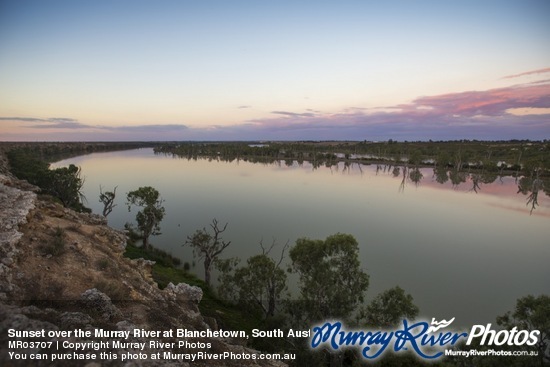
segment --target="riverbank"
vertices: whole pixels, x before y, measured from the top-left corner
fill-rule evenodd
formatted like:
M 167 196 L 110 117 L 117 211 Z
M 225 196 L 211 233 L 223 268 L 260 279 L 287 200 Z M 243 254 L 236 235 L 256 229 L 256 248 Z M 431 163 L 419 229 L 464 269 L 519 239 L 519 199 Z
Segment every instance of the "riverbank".
M 139 329 L 164 331 L 182 329 L 201 331 L 219 329 L 216 319 L 201 315 L 199 306 L 204 294 L 201 288 L 184 283 L 169 283 L 161 290 L 153 278 L 154 262 L 143 258 L 131 259 L 124 256 L 126 245 L 126 235 L 107 226 L 104 218 L 92 214 L 75 212 L 45 198 L 38 198 L 34 187 L 13 177 L 5 164 L 7 160 L 2 156 L 0 180 L 0 285 L 0 343 L 0 364 L 16 366 L 28 365 L 28 359 L 38 354 L 36 349 L 21 349 L 16 352 L 28 358 L 14 361 L 8 348 L 8 330 L 30 331 L 39 330 L 52 331 L 89 330 L 92 334 L 99 329 L 122 331 Z M 245 347 L 246 341 L 239 338 L 199 338 L 193 342 L 210 343 L 209 353 L 257 354 L 258 352 Z M 280 362 L 269 360 L 252 361 L 242 360 L 200 360 L 193 362 L 193 366 L 283 366 Z M 130 344 L 121 349 L 111 346 L 103 349 L 111 358 L 100 358 L 98 353 L 93 362 L 106 366 L 118 366 L 123 355 L 134 352 Z M 176 361 L 144 359 L 130 362 L 124 365 L 146 366 L 173 365 Z M 160 351 L 149 345 L 151 338 L 136 335 L 131 342 L 146 344 L 143 353 L 150 355 Z M 36 366 L 67 365 L 67 360 L 57 363 L 45 359 L 32 364 Z M 65 339 L 73 343 L 91 340 L 70 334 Z M 44 336 L 33 340 L 47 343 L 57 341 L 61 338 Z M 177 342 L 176 336 L 161 338 L 163 343 Z M 40 353 L 48 357 L 55 351 L 42 347 Z M 182 353 L 178 348 L 166 348 L 163 352 Z M 177 365 L 191 365 L 184 361 Z

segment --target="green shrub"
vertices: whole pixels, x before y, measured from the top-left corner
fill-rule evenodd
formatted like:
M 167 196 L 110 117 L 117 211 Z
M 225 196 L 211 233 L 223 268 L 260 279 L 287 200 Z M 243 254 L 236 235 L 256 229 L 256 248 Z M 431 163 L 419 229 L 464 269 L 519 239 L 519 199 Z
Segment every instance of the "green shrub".
M 59 227 L 57 227 L 54 232 L 53 238 L 52 238 L 51 242 L 43 246 L 42 245 L 42 250 L 47 254 L 54 256 L 60 256 L 65 252 L 66 248 L 66 237 L 65 230 Z

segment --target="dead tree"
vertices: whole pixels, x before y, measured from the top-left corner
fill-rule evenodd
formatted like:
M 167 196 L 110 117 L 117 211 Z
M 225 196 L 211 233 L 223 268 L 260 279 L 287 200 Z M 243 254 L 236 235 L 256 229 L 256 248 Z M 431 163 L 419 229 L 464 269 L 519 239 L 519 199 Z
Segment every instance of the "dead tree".
M 100 185 L 100 192 L 99 201 L 104 204 L 103 212 L 103 216 L 106 217 L 111 213 L 116 204 L 114 204 L 114 198 L 115 200 L 117 185 L 111 193 L 110 191 L 104 192 L 103 193 L 102 188 Z
M 204 261 L 205 281 L 210 286 L 211 272 L 212 266 L 217 257 L 230 245 L 231 241 L 222 241 L 221 234 L 226 230 L 228 223 L 225 224 L 223 228 L 219 229 L 217 220 L 213 219 L 210 226 L 213 231 L 213 234 L 209 233 L 206 228 L 201 229 L 196 231 L 192 236 L 188 236 L 184 245 L 190 245 L 193 249 L 194 256 Z

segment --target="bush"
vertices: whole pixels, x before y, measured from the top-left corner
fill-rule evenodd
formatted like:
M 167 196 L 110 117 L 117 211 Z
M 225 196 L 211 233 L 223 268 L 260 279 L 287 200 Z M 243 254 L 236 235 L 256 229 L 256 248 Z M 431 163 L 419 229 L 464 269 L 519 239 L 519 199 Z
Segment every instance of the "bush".
M 42 246 L 42 250 L 47 254 L 49 254 L 53 256 L 57 256 L 62 255 L 65 251 L 66 239 L 65 230 L 59 227 L 57 227 L 52 238 L 51 242 L 46 245 Z
M 80 175 L 80 168 L 74 165 L 58 168 L 50 171 L 48 163 L 40 159 L 34 154 L 28 150 L 24 149 L 15 149 L 7 153 L 8 158 L 11 168 L 11 172 L 17 177 L 39 187 L 43 194 L 51 195 L 60 200 L 64 206 L 80 212 L 90 212 L 91 210 L 85 207 L 82 203 L 81 198 L 83 197 L 81 190 L 84 182 Z

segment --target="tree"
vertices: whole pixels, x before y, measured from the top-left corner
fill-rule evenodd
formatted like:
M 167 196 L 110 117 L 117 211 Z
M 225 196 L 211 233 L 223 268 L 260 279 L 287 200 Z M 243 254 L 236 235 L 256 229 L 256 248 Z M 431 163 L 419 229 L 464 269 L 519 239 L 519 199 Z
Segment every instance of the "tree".
M 7 152 L 7 155 L 11 169 L 11 172 L 20 179 L 25 180 L 32 184 L 43 188 L 50 164 L 38 158 L 26 149 L 15 149 Z
M 406 294 L 404 290 L 398 286 L 396 286 L 381 293 L 372 300 L 363 312 L 362 318 L 368 326 L 373 326 L 383 328 L 393 327 L 399 324 L 404 318 L 412 320 L 418 315 L 419 311 L 418 307 L 413 302 L 413 298 L 410 294 Z
M 535 347 L 537 348 L 541 367 L 546 363 L 550 362 L 550 296 L 546 295 L 541 295 L 537 297 L 529 295 L 517 300 L 515 309 L 513 313 L 509 312 L 501 316 L 497 317 L 497 324 L 508 329 L 516 327 L 520 330 L 527 330 L 529 331 L 536 330 L 540 331 L 538 342 Z
M 416 149 L 410 154 L 408 159 L 408 163 L 413 165 L 414 167 L 418 167 L 418 165 L 422 163 L 422 156 L 420 151 Z
M 111 213 L 113 209 L 117 204 L 114 204 L 114 200 L 116 195 L 116 191 L 117 187 L 115 186 L 114 190 L 112 192 L 108 191 L 104 192 L 103 193 L 102 188 L 100 185 L 100 193 L 99 200 L 104 206 L 103 211 L 102 213 L 104 217 L 106 217 Z
M 272 317 L 275 315 L 276 305 L 280 301 L 282 293 L 287 289 L 286 284 L 286 273 L 280 266 L 284 258 L 284 253 L 289 243 L 284 246 L 278 261 L 273 260 L 269 255 L 270 250 L 274 247 L 275 242 L 266 250 L 261 242 L 262 253 L 251 257 L 247 259 L 247 265 L 236 269 L 232 275 L 230 272 L 233 263 L 236 265 L 234 259 L 228 259 L 217 263 L 221 265 L 217 267 L 222 271 L 220 290 L 220 294 L 233 298 L 248 309 L 261 312 L 265 318 Z
M 364 296 L 369 284 L 369 276 L 361 269 L 358 254 L 358 243 L 352 235 L 338 233 L 328 237 L 324 240 L 314 240 L 307 238 L 299 238 L 289 253 L 292 262 L 291 269 L 298 274 L 300 282 L 300 296 L 288 309 L 290 316 L 294 318 L 294 323 L 304 327 L 311 327 L 311 323 L 315 323 L 324 320 L 333 319 L 346 321 L 364 300 Z M 343 364 L 344 355 L 343 351 L 329 353 L 327 350 L 323 357 L 328 359 L 329 366 L 339 366 Z M 307 363 L 319 365 L 321 361 L 311 361 Z
M 138 226 L 142 233 L 143 243 L 143 247 L 148 250 L 149 246 L 149 237 L 152 235 L 156 235 L 160 234 L 160 225 L 165 213 L 165 209 L 162 205 L 163 202 L 158 191 L 152 187 L 146 186 L 127 193 L 127 203 L 129 212 L 131 210 L 131 206 L 134 205 L 142 208 L 143 209 L 136 214 L 136 219 Z
M 64 206 L 79 211 L 90 211 L 82 205 L 82 199 L 84 196 L 81 191 L 85 181 L 80 176 L 81 168 L 72 164 L 67 167 L 63 167 L 47 171 L 44 182 L 42 187 L 46 193 L 56 197 L 61 201 Z
M 330 318 L 337 319 L 346 319 L 363 302 L 365 293 L 369 284 L 369 276 L 361 268 L 358 253 L 358 243 L 352 235 L 339 233 L 330 236 L 324 240 L 314 240 L 307 238 L 301 238 L 297 240 L 295 245 L 289 253 L 292 262 L 291 270 L 298 274 L 300 282 L 300 294 L 295 315 L 310 322 L 316 322 Z
M 218 226 L 218 221 L 214 218 L 210 226 L 215 233 L 211 234 L 204 228 L 196 231 L 192 236 L 188 236 L 184 245 L 190 245 L 193 249 L 194 256 L 203 260 L 204 264 L 205 278 L 205 282 L 210 285 L 211 274 L 212 266 L 217 258 L 223 251 L 226 248 L 230 245 L 231 241 L 222 241 L 221 234 L 226 230 L 228 223 L 226 223 L 224 227 L 220 229 Z

